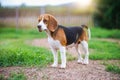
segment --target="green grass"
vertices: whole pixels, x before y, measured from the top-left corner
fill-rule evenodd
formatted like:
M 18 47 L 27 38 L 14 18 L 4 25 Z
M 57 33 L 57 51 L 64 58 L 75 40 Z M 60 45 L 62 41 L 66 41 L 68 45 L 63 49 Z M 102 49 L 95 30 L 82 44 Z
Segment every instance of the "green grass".
M 106 71 L 116 73 L 120 74 L 120 67 L 118 66 L 109 64 L 109 65 L 106 66 Z
M 0 66 L 15 66 L 20 65 L 18 66 L 27 65 L 40 65 L 40 66 L 44 64 L 45 65 L 50 62 L 52 58 L 51 53 L 50 51 L 44 48 L 41 48 L 32 46 L 25 44 L 26 39 L 27 40 L 30 40 L 36 38 L 45 38 L 46 36 L 47 35 L 43 32 L 40 33 L 36 28 L 34 29 L 18 29 L 17 32 L 15 28 L 0 28 Z M 46 57 L 47 55 L 51 57 L 49 59 L 45 59 L 48 57 Z
M 44 66 L 52 61 L 52 56 L 51 51 L 48 50 L 44 48 L 31 46 L 24 43 L 24 40 L 5 40 L 7 41 L 2 41 L 0 45 L 0 66 L 20 66 L 27 65 L 32 66 L 36 65 L 40 66 Z
M 0 80 L 6 80 L 3 74 L 0 74 Z
M 43 67 L 52 62 L 53 62 L 53 57 L 51 53 L 52 52 L 46 49 L 41 47 L 37 47 L 25 44 L 24 40 L 16 40 L 12 39 L 14 40 L 6 40 L 5 42 L 1 40 L 0 47 L 1 47 L 0 50 L 0 65 L 1 67 L 10 66 L 37 66 L 35 65 L 42 67 Z M 72 58 L 70 54 L 67 54 L 67 58 L 68 60 L 72 60 L 76 58 L 73 57 Z M 60 57 L 59 60 L 60 62 Z
M 120 45 L 117 43 L 104 41 L 93 39 L 89 42 L 89 48 L 92 49 L 92 50 L 90 54 L 90 59 L 95 60 L 109 60 L 116 59 L 120 59 L 120 53 L 119 55 L 120 51 Z
M 109 60 L 104 60 L 106 61 L 102 62 L 102 65 L 105 65 L 105 70 L 109 72 L 120 74 L 120 64 L 119 60 L 117 61 L 113 61 L 109 62 Z
M 34 29 L 30 28 L 32 29 L 17 29 L 17 30 L 14 28 L 0 28 L 0 39 L 27 39 L 40 38 L 45 38 L 46 36 L 45 32 L 39 32 L 37 28 L 32 28 Z
M 120 30 L 115 29 L 111 30 L 105 29 L 98 27 L 94 28 L 91 28 L 91 32 L 92 38 L 113 38 L 120 39 Z
M 7 78 L 4 77 L 4 75 L 0 74 L 0 80 L 27 80 L 27 78 L 23 72 L 19 72 L 21 73 L 10 73 L 10 76 Z
M 27 78 L 24 73 L 11 73 L 10 77 L 6 80 L 27 80 Z

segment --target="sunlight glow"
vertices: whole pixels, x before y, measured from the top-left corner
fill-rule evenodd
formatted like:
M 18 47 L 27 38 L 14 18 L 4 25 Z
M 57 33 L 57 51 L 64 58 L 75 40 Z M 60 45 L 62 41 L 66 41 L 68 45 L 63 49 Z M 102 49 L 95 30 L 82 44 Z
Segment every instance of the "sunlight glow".
M 92 4 L 92 0 L 76 0 L 77 2 L 77 6 L 82 7 L 80 8 L 85 8 L 90 6 Z

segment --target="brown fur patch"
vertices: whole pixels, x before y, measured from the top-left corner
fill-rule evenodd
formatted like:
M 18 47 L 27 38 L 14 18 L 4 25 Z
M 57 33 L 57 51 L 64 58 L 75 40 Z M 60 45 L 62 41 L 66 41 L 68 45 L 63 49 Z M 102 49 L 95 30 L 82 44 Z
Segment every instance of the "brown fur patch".
M 78 40 L 77 43 L 79 43 L 84 40 L 87 41 L 88 41 L 88 37 L 86 31 L 87 30 L 83 30 L 83 31 Z
M 56 34 L 55 36 L 54 34 L 53 38 L 56 40 L 59 40 L 62 45 L 65 46 L 66 46 L 67 42 L 64 30 L 61 28 L 59 28 L 59 29 Z

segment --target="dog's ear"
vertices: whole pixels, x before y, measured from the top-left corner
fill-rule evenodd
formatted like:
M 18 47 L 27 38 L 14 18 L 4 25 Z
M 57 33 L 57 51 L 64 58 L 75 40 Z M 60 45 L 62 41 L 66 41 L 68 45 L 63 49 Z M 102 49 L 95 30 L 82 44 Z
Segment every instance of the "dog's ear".
M 48 28 L 51 32 L 53 32 L 57 29 L 58 25 L 57 20 L 55 19 L 56 18 L 51 15 L 49 15 L 49 19 Z

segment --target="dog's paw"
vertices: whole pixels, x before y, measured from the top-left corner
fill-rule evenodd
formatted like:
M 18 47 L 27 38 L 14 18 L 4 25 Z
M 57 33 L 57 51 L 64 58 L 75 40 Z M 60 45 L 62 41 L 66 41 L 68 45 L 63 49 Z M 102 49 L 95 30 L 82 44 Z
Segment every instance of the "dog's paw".
M 83 59 L 78 59 L 77 63 L 78 61 L 78 64 L 83 64 Z
M 67 68 L 66 67 L 66 64 L 61 64 L 60 68 L 63 69 Z
M 83 64 L 87 65 L 88 64 L 89 64 L 88 58 L 87 60 L 86 58 L 83 62 Z
M 52 64 L 51 67 L 55 68 L 55 67 L 59 66 L 56 64 Z

